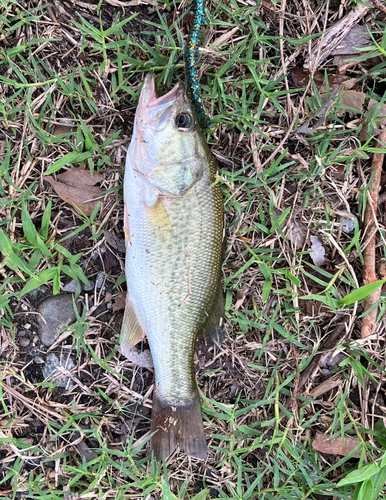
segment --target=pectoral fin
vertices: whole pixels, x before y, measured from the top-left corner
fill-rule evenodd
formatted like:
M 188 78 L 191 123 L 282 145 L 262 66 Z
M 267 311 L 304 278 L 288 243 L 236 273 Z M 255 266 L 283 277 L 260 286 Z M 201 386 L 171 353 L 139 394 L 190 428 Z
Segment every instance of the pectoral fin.
M 224 337 L 225 332 L 224 323 L 224 299 L 222 287 L 220 281 L 218 288 L 216 297 L 211 310 L 204 326 L 199 336 L 204 340 L 206 344 L 211 344 L 216 343 L 221 344 Z
M 126 304 L 122 326 L 120 336 L 120 351 L 122 355 L 127 356 L 127 354 L 131 349 L 134 346 L 138 343 L 145 337 L 145 333 L 138 319 L 136 312 L 128 294 L 127 295 L 126 300 Z

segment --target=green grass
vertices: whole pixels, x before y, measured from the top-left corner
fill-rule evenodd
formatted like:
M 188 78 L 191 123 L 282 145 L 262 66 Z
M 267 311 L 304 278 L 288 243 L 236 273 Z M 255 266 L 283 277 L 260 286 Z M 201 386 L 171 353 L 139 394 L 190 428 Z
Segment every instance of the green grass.
M 106 246 L 106 231 L 122 229 L 122 177 L 125 151 L 121 145 L 130 139 L 133 119 L 143 76 L 150 70 L 156 71 L 161 92 L 183 76 L 183 63 L 175 64 L 183 49 L 182 23 L 187 9 L 175 20 L 173 2 L 160 1 L 154 15 L 142 7 L 125 12 L 100 2 L 94 10 L 54 10 L 62 26 L 53 26 L 46 7 L 0 1 L 0 81 L 3 96 L 0 102 L 1 130 L 8 137 L 0 142 L 0 312 L 0 325 L 4 348 L 0 356 L 0 497 L 16 499 L 127 498 L 274 500 L 331 498 L 363 500 L 385 498 L 386 467 L 384 413 L 374 386 L 384 391 L 384 340 L 375 348 L 357 342 L 361 302 L 371 291 L 364 286 L 357 289 L 353 274 L 341 258 L 335 261 L 330 235 L 353 266 L 357 281 L 361 284 L 363 230 L 358 223 L 353 235 L 342 234 L 337 210 L 346 210 L 342 195 L 361 221 L 369 183 L 368 161 L 381 145 L 359 140 L 362 123 L 348 126 L 338 97 L 327 113 L 324 126 L 306 135 L 295 134 L 297 127 L 321 108 L 323 101 L 314 80 L 289 139 L 278 149 L 291 121 L 289 103 L 296 108 L 305 89 L 288 87 L 281 71 L 279 17 L 280 3 L 272 2 L 269 7 L 232 0 L 208 5 L 209 44 L 201 53 L 203 98 L 212 118 L 213 132 L 206 137 L 218 161 L 218 180 L 223 192 L 227 217 L 227 243 L 223 272 L 229 335 L 221 351 L 212 352 L 197 372 L 210 451 L 207 464 L 175 454 L 166 464 L 157 464 L 147 453 L 152 376 L 122 360 L 115 349 L 122 316 L 99 312 L 105 300 L 101 291 L 82 292 L 99 270 L 92 256 Z M 18 332 L 23 325 L 23 303 L 34 313 L 31 292 L 43 286 L 56 295 L 70 279 L 75 279 L 82 306 L 75 324 L 66 329 L 65 348 L 76 360 L 75 380 L 79 382 L 70 395 L 63 394 L 55 380 L 43 381 L 34 373 L 36 355 L 19 349 Z M 345 356 L 333 370 L 341 377 L 341 387 L 319 398 L 298 392 L 296 411 L 284 403 L 292 398 L 299 375 L 317 353 L 335 315 L 351 314 L 356 323 L 349 336 L 340 339 L 339 352 Z M 75 165 L 106 173 L 104 208 L 97 207 L 91 217 L 81 216 L 58 199 L 44 181 L 44 177 Z M 295 63 L 301 65 L 310 42 L 321 36 L 316 25 L 311 34 L 297 20 L 290 2 L 284 38 L 285 58 L 301 48 Z M 330 263 L 321 269 L 313 265 L 307 240 L 301 248 L 294 248 L 287 235 L 296 217 L 324 243 Z M 346 457 L 322 456 L 311 447 L 316 430 L 334 437 L 356 436 L 361 444 Z M 386 74 L 384 60 L 353 74 L 368 96 L 380 100 Z M 385 24 L 373 18 L 371 44 L 357 59 L 364 65 L 373 57 L 386 57 Z M 124 271 L 107 272 L 112 295 L 122 290 Z M 74 130 L 56 136 L 52 127 L 62 117 L 72 120 Z M 88 462 L 73 442 L 79 434 L 96 455 Z M 219 46 L 210 46 L 220 35 L 237 27 L 233 37 Z M 259 172 L 254 162 L 253 149 L 259 154 L 260 165 L 274 152 L 274 159 Z M 70 245 L 82 237 L 92 245 L 75 251 Z M 374 401 L 364 411 L 359 394 L 370 394 Z M 378 303 L 380 323 L 386 304 L 384 292 Z M 370 134 L 379 120 L 377 113 L 368 118 Z M 338 166 L 344 170 L 344 181 L 333 176 Z M 319 371 L 314 386 L 325 380 Z

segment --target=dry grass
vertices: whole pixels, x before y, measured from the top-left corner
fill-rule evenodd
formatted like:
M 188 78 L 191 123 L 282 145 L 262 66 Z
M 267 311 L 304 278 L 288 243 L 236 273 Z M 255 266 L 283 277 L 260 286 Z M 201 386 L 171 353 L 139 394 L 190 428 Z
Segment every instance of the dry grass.
M 324 32 L 355 9 L 353 3 L 234 0 L 207 4 L 209 17 L 200 66 L 205 103 L 213 118 L 214 132 L 207 137 L 217 161 L 227 217 L 227 247 L 223 271 L 228 335 L 221 348 L 197 347 L 196 374 L 202 395 L 209 456 L 205 463 L 176 452 L 167 462 L 167 469 L 153 462 L 147 452 L 153 373 L 127 362 L 115 349 L 123 312 L 112 308 L 124 290 L 122 173 L 142 76 L 153 68 L 167 86 L 183 75 L 183 63 L 175 64 L 188 31 L 182 17 L 189 5 L 150 1 L 137 6 L 113 0 L 96 3 L 57 1 L 0 1 L 0 90 L 2 115 L 0 145 L 0 250 L 3 257 L 0 273 L 0 349 L 1 377 L 0 406 L 0 494 L 2 498 L 66 499 L 176 498 L 343 499 L 356 498 L 383 498 L 385 428 L 384 371 L 385 295 L 381 293 L 376 333 L 360 341 L 362 305 L 358 295 L 342 304 L 341 300 L 362 285 L 363 245 L 367 228 L 362 225 L 372 154 L 378 143 L 364 141 L 361 114 L 344 109 L 338 95 L 331 101 L 321 95 L 337 86 L 333 54 L 322 60 Z M 89 217 L 79 215 L 70 205 L 60 200 L 44 178 L 48 169 L 72 150 L 88 154 L 83 167 L 104 173 L 102 205 Z M 386 42 L 384 15 L 375 7 L 362 12 L 360 24 L 366 23 L 377 45 L 369 39 L 361 61 L 345 71 L 353 92 L 380 100 L 384 94 Z M 37 335 L 37 305 L 41 299 L 61 290 L 74 277 L 102 284 L 76 293 L 81 306 L 76 323 L 65 329 L 50 349 L 42 345 Z M 316 432 L 357 438 L 358 445 L 347 457 L 313 451 L 311 443 Z M 73 386 L 57 387 L 61 374 L 54 380 L 45 380 L 41 369 L 49 352 L 74 359 L 74 367 L 60 369 Z M 377 260 L 384 261 L 384 203 L 377 212 Z M 316 267 L 311 257 L 311 236 L 318 237 L 325 250 L 324 265 Z M 310 120 L 311 134 L 297 133 L 298 128 L 327 101 L 321 121 Z M 356 217 L 354 232 L 344 233 L 342 222 L 348 211 Z M 376 115 L 367 120 L 370 135 L 380 127 Z M 295 72 L 307 65 L 315 78 Z M 330 334 L 341 323 L 334 343 L 329 342 Z M 351 470 L 358 475 L 340 482 Z

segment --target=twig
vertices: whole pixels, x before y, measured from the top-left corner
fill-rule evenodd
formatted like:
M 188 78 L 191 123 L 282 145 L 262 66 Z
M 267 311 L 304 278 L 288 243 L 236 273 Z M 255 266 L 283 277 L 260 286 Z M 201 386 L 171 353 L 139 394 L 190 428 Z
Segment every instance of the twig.
M 381 11 L 385 13 L 386 13 L 386 6 L 382 4 L 379 0 L 370 0 L 373 5 Z
M 327 32 L 322 40 L 318 40 L 311 51 L 311 56 L 306 57 L 303 67 L 309 69 L 312 65 L 312 54 L 318 53 L 318 64 L 320 65 L 342 41 L 346 37 L 348 33 L 364 16 L 371 7 L 362 4 L 358 4 L 355 11 L 350 12 L 347 16 L 339 21 Z
M 367 200 L 364 218 L 364 226 L 367 236 L 363 243 L 364 247 L 363 254 L 364 263 L 363 270 L 363 282 L 365 286 L 378 280 L 376 272 L 376 228 L 377 224 L 376 215 L 378 203 L 380 181 L 385 153 L 374 153 L 373 158 L 370 175 L 372 179 L 370 186 L 367 192 Z M 374 329 L 378 312 L 376 307 L 369 313 L 363 318 L 361 332 L 361 338 L 365 338 L 374 333 Z M 379 301 L 381 288 L 370 294 L 365 303 L 364 310 L 365 312 L 372 308 Z M 381 132 L 378 138 L 380 142 L 386 142 L 386 130 Z

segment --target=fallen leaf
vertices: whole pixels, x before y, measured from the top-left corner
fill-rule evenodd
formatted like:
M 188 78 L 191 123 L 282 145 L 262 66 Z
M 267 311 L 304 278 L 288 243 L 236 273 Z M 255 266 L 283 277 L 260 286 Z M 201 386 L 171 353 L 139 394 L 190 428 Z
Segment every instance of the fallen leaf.
M 366 93 L 348 90 L 341 93 L 341 104 L 348 107 L 352 108 L 362 114 L 364 110 L 364 104 L 366 100 Z M 339 110 L 339 115 L 342 115 L 347 111 L 342 109 L 343 110 Z
M 305 242 L 307 231 L 307 226 L 300 222 L 293 220 L 289 227 L 288 231 L 286 235 L 287 240 L 293 244 L 296 249 L 302 248 Z
M 330 91 L 338 87 L 347 90 L 351 90 L 359 87 L 357 79 L 348 77 L 348 76 L 336 74 L 329 74 L 327 78 L 328 78 L 328 82 Z M 326 93 L 327 87 L 324 80 L 323 83 L 319 88 L 319 92 L 322 94 Z
M 115 298 L 114 296 L 113 308 L 113 312 L 119 311 L 120 310 L 125 309 L 126 299 L 127 292 L 120 292 Z
M 150 350 L 146 349 L 146 350 L 141 351 L 135 348 L 131 348 L 126 354 L 125 352 L 125 358 L 130 362 L 144 368 L 152 369 L 154 366 Z M 117 351 L 122 354 L 120 350 L 120 346 L 116 346 Z
M 76 131 L 76 127 L 72 119 L 62 119 L 62 120 L 58 120 L 58 123 L 57 123 L 53 126 L 51 134 L 56 136 Z
M 364 123 L 369 119 L 368 118 L 376 116 L 377 129 L 370 130 L 372 135 L 377 136 L 381 131 L 381 127 L 386 125 L 386 104 L 380 105 L 380 102 L 370 97 L 366 107 L 365 105 L 367 97 L 366 93 L 350 90 L 344 90 L 341 95 L 341 104 L 358 111 L 359 114 L 363 114 Z M 367 140 L 367 136 L 368 126 L 366 122 L 364 125 L 360 133 L 360 138 L 363 142 Z M 338 111 L 338 116 L 342 116 L 347 110 L 342 109 Z M 355 110 L 350 112 L 355 113 Z
M 311 246 L 311 252 L 310 254 L 315 266 L 320 267 L 324 264 L 325 260 L 325 250 L 320 240 L 317 236 L 310 236 Z
M 70 186 L 80 187 L 85 186 L 94 186 L 98 183 L 104 181 L 104 176 L 98 172 L 90 173 L 90 171 L 83 168 L 72 168 L 62 173 L 57 175 L 58 180 Z
M 310 75 L 310 71 L 307 69 L 294 67 L 289 70 L 289 77 L 295 87 L 298 88 L 304 87 L 308 85 Z M 324 83 L 324 77 L 322 73 L 318 71 L 314 71 L 313 79 L 317 87 L 318 87 Z
M 334 455 L 346 456 L 354 450 L 361 442 L 358 437 L 348 436 L 344 435 L 344 442 L 342 442 L 342 438 L 341 436 L 331 439 L 328 435 L 318 432 L 315 437 L 312 443 L 313 449 L 322 453 Z M 360 458 L 361 454 L 360 450 L 355 456 L 355 458 Z
M 336 180 L 343 181 L 345 180 L 346 170 L 346 166 L 341 164 L 331 165 L 331 177 L 335 179 Z
M 113 267 L 119 264 L 119 261 L 113 252 L 107 247 L 105 252 L 104 252 L 102 256 L 103 266 L 106 272 L 108 273 L 111 269 Z
M 74 206 L 77 211 L 82 212 L 87 216 L 90 216 L 97 205 L 101 200 L 100 196 L 102 192 L 100 187 L 95 186 L 96 183 L 100 182 L 104 179 L 103 175 L 96 172 L 93 176 L 89 171 L 81 168 L 72 168 L 61 174 L 57 175 L 57 181 L 51 176 L 46 176 L 45 179 L 54 189 L 58 196 L 66 202 Z
M 114 249 L 119 251 L 120 252 L 124 253 L 126 250 L 125 239 L 123 235 L 123 233 L 117 233 L 113 230 L 106 230 L 105 233 L 106 243 Z

